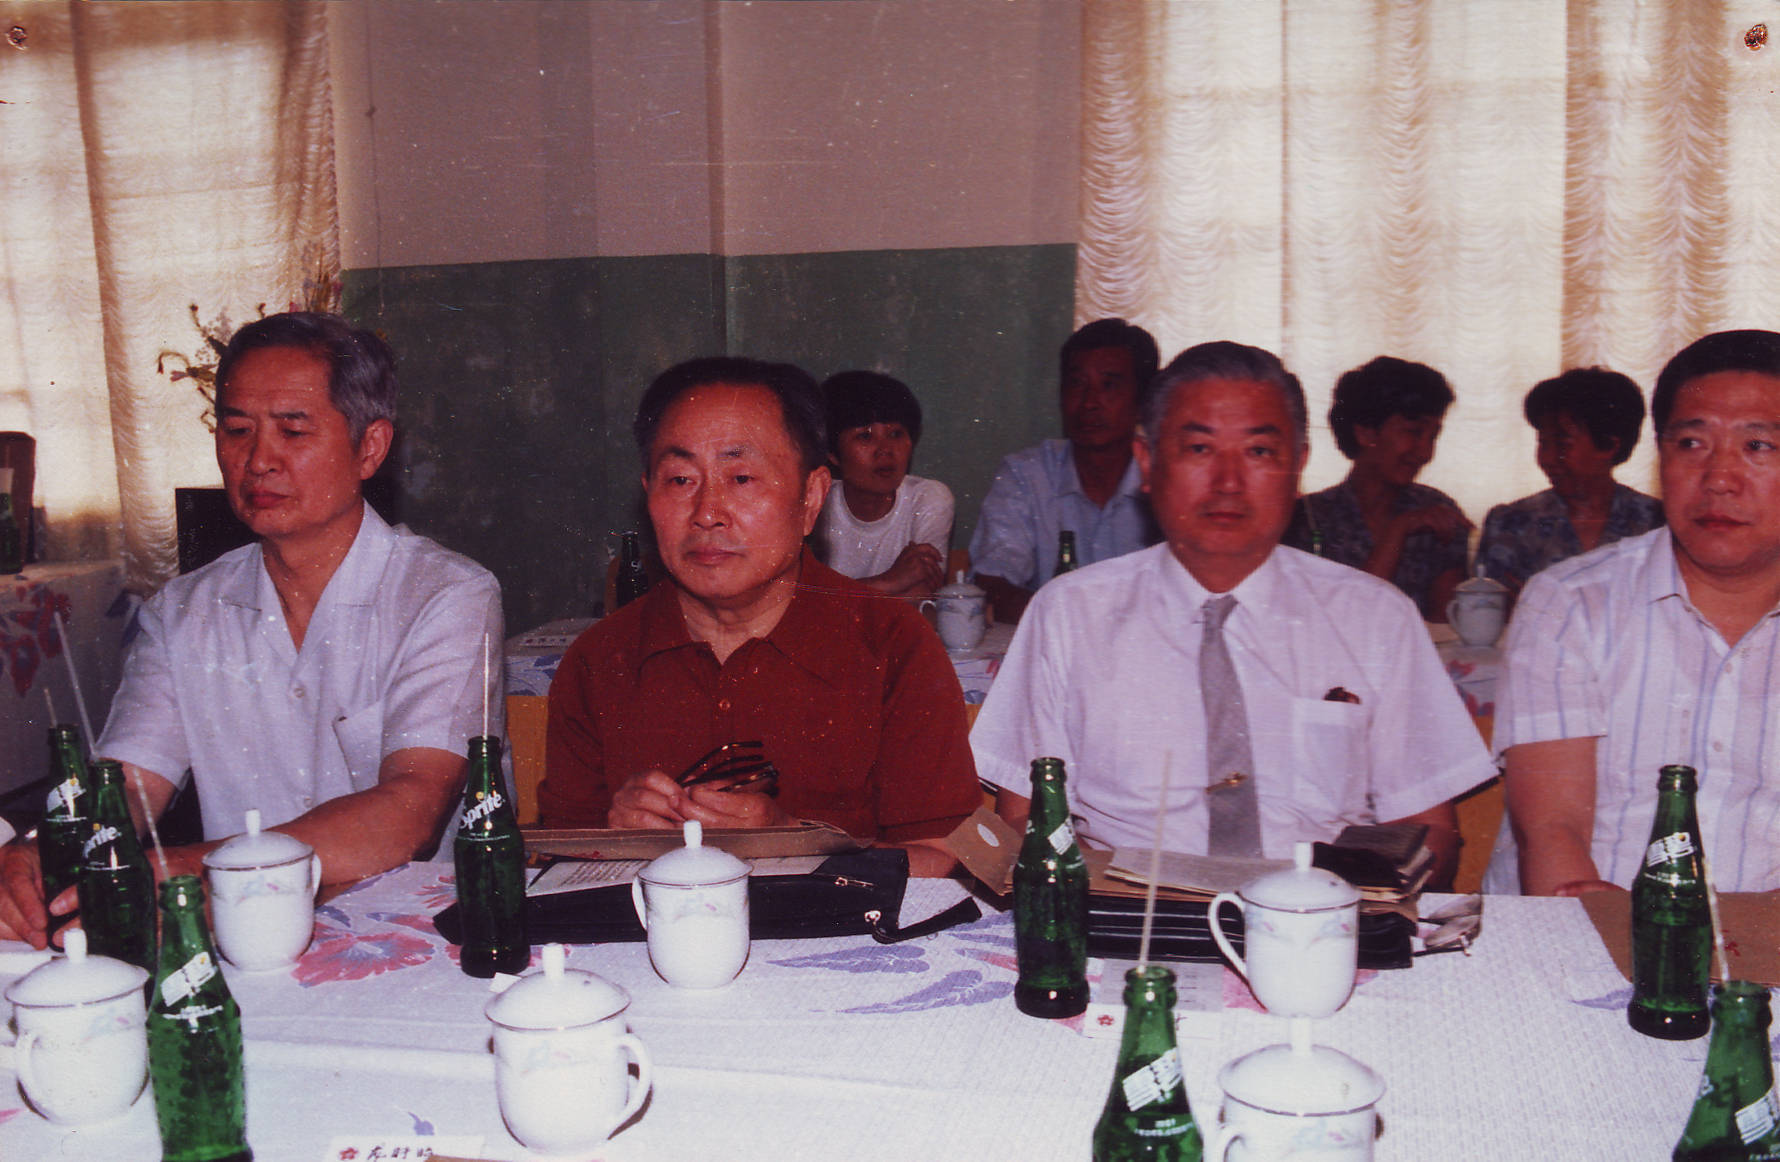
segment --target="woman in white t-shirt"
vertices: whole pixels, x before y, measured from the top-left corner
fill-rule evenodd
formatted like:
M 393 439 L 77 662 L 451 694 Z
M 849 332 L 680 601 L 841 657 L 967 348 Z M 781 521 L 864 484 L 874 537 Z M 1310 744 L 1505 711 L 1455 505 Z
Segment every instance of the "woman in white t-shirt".
M 911 457 L 922 431 L 921 408 L 909 388 L 897 379 L 872 371 L 842 371 L 822 383 L 830 456 L 838 483 L 830 489 L 817 532 L 818 550 L 831 568 L 887 595 L 918 598 L 929 596 L 944 582 L 954 511 L 954 498 L 944 483 L 907 474 Z

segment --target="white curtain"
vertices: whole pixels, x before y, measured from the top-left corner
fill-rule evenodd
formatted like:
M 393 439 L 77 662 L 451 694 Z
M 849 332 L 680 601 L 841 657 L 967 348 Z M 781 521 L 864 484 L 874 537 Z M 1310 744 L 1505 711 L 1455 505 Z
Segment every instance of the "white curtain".
M 37 503 L 46 510 L 49 558 L 124 555 L 130 586 L 146 592 L 176 571 L 173 488 L 219 481 L 201 397 L 189 381 L 172 381 L 156 369 L 163 350 L 200 354 L 191 306 L 208 322 L 223 315 L 236 325 L 302 298 L 305 277 L 338 270 L 337 218 L 323 9 L 318 3 L 0 3 L 0 386 L 0 428 L 28 431 L 37 438 Z
M 1545 488 L 1519 402 L 1533 384 L 1570 366 L 1601 364 L 1630 374 L 1648 391 L 1665 360 L 1693 337 L 1718 328 L 1780 326 L 1780 148 L 1775 149 L 1780 62 L 1780 12 L 1767 2 L 1548 0 L 1281 0 L 1086 0 L 1082 211 L 1077 317 L 1121 314 L 1154 329 L 1166 356 L 1193 342 L 1225 337 L 1274 349 L 1305 382 L 1316 431 L 1307 489 L 1337 481 L 1348 469 L 1322 424 L 1336 376 L 1379 353 L 1421 360 L 1444 371 L 1458 396 L 1437 455 L 1421 479 L 1450 493 L 1480 522 L 1487 506 Z M 1649 437 L 1620 479 L 1654 491 Z M 1774 20 L 1775 43 L 1755 48 L 1762 20 Z

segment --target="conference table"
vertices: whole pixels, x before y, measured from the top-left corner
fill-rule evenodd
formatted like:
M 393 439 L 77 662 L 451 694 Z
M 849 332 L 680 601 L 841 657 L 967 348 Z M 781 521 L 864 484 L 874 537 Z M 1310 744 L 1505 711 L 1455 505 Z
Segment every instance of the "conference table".
M 1012 917 L 989 906 L 981 921 L 889 947 L 863 937 L 756 942 L 739 980 L 711 993 L 673 990 L 654 975 L 643 944 L 574 946 L 568 965 L 596 972 L 630 992 L 629 1022 L 655 1059 L 655 1091 L 640 1115 L 591 1158 L 769 1160 L 1087 1159 L 1090 1133 L 1111 1082 L 1118 1040 L 1091 1023 L 1023 1017 L 1010 999 L 1015 975 Z M 1665 1043 L 1635 1035 L 1623 1019 L 1628 990 L 1576 900 L 1490 897 L 1474 953 L 1423 956 L 1408 970 L 1364 974 L 1345 1010 L 1315 1027 L 1315 1038 L 1373 1066 L 1386 1081 L 1376 1157 L 1384 1162 L 1444 1159 L 1660 1160 L 1668 1157 L 1698 1087 L 1706 1042 Z M 313 947 L 293 969 L 255 976 L 224 969 L 242 1011 L 247 1045 L 249 1136 L 260 1162 L 426 1157 L 526 1158 L 498 1117 L 484 1012 L 489 984 L 463 976 L 429 918 L 454 898 L 449 863 L 414 863 L 359 884 L 320 908 Z M 1191 1103 L 1202 1127 L 1217 1119 L 1216 1071 L 1224 1062 L 1285 1037 L 1284 1023 L 1259 1011 L 1239 978 L 1218 967 L 1182 966 L 1203 979 L 1198 1008 L 1179 1017 L 1181 1053 Z M 156 1160 L 159 1156 L 150 1096 L 110 1126 L 77 1131 L 53 1127 L 23 1106 L 8 1060 L 0 1068 L 0 1159 Z M 963 883 L 912 880 L 901 919 L 912 924 L 962 897 Z M 0 988 L 24 965 L 16 945 L 0 949 Z

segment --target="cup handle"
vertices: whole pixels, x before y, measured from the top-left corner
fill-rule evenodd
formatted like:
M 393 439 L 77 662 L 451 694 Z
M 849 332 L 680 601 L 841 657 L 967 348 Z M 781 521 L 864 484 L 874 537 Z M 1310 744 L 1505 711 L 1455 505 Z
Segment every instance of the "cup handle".
M 1237 1126 L 1223 1125 L 1211 1137 L 1205 1151 L 1205 1162 L 1223 1162 L 1227 1155 L 1230 1145 L 1243 1137 L 1242 1131 Z
M 1209 908 L 1210 931 L 1214 941 L 1239 974 L 1247 981 L 1248 975 L 1244 958 L 1237 953 L 1223 931 L 1221 920 L 1221 907 L 1226 904 L 1236 907 L 1241 912 L 1242 903 L 1239 897 L 1230 892 L 1223 892 L 1215 896 Z
M 313 854 L 311 861 L 312 885 L 312 899 L 318 897 L 320 887 L 322 883 L 322 864 L 319 854 Z
M 38 1039 L 38 1034 L 34 1031 L 20 1031 L 14 1044 L 14 1064 L 19 1079 L 27 1095 L 39 1092 L 35 1073 L 31 1063 L 33 1048 Z
M 937 604 L 935 600 L 931 599 L 921 599 L 916 602 L 917 610 L 924 613 L 931 609 L 937 611 Z
M 636 1082 L 631 1088 L 630 1096 L 623 1110 L 608 1132 L 608 1135 L 629 1120 L 640 1108 L 652 1088 L 652 1062 L 646 1049 L 638 1037 L 627 1033 L 616 1038 L 617 1046 L 630 1052 L 638 1067 Z
M 634 910 L 641 925 L 647 930 L 648 922 L 641 881 L 634 878 L 631 882 L 631 893 Z
M 1458 606 L 1458 599 L 1455 597 L 1450 599 L 1446 606 L 1446 618 L 1449 625 L 1456 625 L 1456 613 Z

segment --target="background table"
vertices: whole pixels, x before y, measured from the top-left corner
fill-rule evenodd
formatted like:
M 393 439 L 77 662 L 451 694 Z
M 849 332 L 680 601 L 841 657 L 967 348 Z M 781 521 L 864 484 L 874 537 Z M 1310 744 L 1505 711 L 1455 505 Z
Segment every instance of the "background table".
M 1110 1084 L 1117 1041 L 1018 1014 L 1010 999 L 1014 970 L 1011 917 L 993 912 L 981 921 L 923 940 L 883 947 L 866 938 L 757 942 L 741 978 L 726 989 L 704 994 L 671 990 L 654 976 L 642 944 L 575 947 L 570 966 L 595 970 L 631 992 L 630 1023 L 656 1059 L 656 1092 L 642 1115 L 597 1156 L 608 1159 L 1085 1160 L 1091 1128 Z M 1439 955 L 1363 980 L 1345 1011 L 1317 1026 L 1317 1038 L 1375 1067 L 1386 1080 L 1380 1162 L 1425 1162 L 1432 1159 L 1666 1160 L 1698 1088 L 1706 1042 L 1666 1043 L 1639 1037 L 1624 1024 L 1625 986 L 1575 900 L 1490 898 L 1475 956 Z M 293 971 L 253 977 L 225 970 L 246 1017 L 250 1137 L 262 1162 L 319 1160 L 334 1135 L 478 1135 L 486 1158 L 522 1157 L 498 1120 L 484 1018 L 487 984 L 462 976 L 428 917 L 452 898 L 449 865 L 415 864 L 366 883 L 323 908 L 315 947 Z M 10 1073 L 0 1069 L 0 1158 L 158 1159 L 149 1098 L 113 1127 L 76 1133 L 53 1128 L 22 1107 Z M 1284 1038 L 1283 1022 L 1242 1006 L 1247 990 L 1226 974 L 1223 1011 L 1185 1014 L 1179 1027 L 1188 1093 L 1202 1125 L 1216 1120 L 1216 1070 L 1233 1057 Z M 951 881 L 914 881 L 903 920 L 921 919 L 963 892 Z

